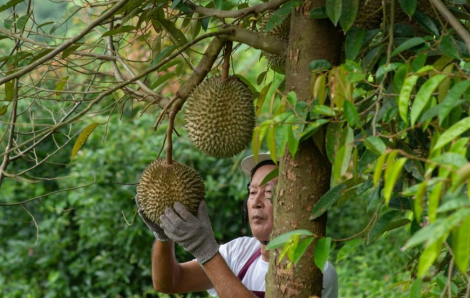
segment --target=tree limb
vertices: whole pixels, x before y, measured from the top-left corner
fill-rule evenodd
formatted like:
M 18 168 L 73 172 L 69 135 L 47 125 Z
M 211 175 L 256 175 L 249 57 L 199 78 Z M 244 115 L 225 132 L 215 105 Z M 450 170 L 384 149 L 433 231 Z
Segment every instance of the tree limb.
M 257 49 L 284 56 L 286 53 L 287 44 L 284 40 L 271 36 L 265 36 L 264 34 L 240 27 L 236 26 L 228 26 L 227 28 L 231 30 L 231 34 L 226 38 L 231 41 L 235 41 L 243 43 Z
M 108 18 L 112 16 L 130 0 L 121 0 L 114 6 L 110 9 L 105 12 L 96 19 L 88 26 L 76 36 L 69 39 L 61 45 L 51 52 L 25 67 L 18 71 L 1 79 L 0 80 L 0 85 L 1 85 L 13 79 L 18 78 L 27 73 L 31 71 L 37 67 L 43 64 L 47 61 L 53 59 L 56 55 L 60 53 L 78 41 L 98 25 Z
M 264 3 L 250 7 L 234 11 L 227 11 L 208 8 L 203 7 L 195 4 L 190 1 L 185 0 L 184 3 L 186 4 L 194 10 L 194 12 L 207 16 L 212 16 L 220 18 L 238 18 L 243 17 L 249 14 L 261 13 L 270 10 L 278 8 L 281 5 L 289 1 L 287 0 L 275 0 Z
M 470 52 L 470 35 L 466 28 L 464 27 L 460 21 L 456 18 L 442 2 L 441 0 L 430 0 L 430 1 L 456 31 L 459 35 L 464 41 L 469 52 Z

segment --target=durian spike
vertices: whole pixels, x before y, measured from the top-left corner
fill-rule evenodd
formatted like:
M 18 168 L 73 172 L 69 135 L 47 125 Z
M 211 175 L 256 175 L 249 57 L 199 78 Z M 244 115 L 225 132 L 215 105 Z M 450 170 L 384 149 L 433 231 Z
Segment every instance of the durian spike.
M 222 67 L 222 75 L 221 77 L 222 81 L 226 81 L 229 77 L 230 61 L 231 54 L 232 50 L 232 45 L 233 45 L 232 41 L 228 41 L 225 43 L 224 60 Z

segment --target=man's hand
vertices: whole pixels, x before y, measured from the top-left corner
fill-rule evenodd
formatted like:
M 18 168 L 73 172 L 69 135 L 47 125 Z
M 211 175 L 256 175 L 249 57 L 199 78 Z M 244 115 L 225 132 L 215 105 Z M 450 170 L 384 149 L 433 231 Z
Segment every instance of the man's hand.
M 203 200 L 198 207 L 198 217 L 196 217 L 189 212 L 181 203 L 175 203 L 174 210 L 168 207 L 165 211 L 165 214 L 160 217 L 161 221 L 161 225 L 166 235 L 179 244 L 187 251 L 193 254 L 199 263 L 203 264 L 212 258 L 218 251 L 219 247 L 215 240 L 210 221 L 206 209 L 206 205 Z
M 142 209 L 140 208 L 138 200 L 138 196 L 136 194 L 135 199 L 135 201 L 138 209 L 138 213 L 141 218 L 147 226 L 152 232 L 157 240 L 160 241 L 164 242 L 169 240 L 168 236 L 166 235 L 161 227 L 147 218 L 143 213 Z

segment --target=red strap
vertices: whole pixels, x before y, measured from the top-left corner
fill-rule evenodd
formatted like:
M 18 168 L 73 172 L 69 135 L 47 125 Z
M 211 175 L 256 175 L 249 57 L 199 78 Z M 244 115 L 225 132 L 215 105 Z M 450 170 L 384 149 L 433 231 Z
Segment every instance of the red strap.
M 237 277 L 238 277 L 241 282 L 242 280 L 246 274 L 246 273 L 249 268 L 258 257 L 259 256 L 261 255 L 261 248 L 258 250 L 257 250 L 247 262 L 238 274 Z

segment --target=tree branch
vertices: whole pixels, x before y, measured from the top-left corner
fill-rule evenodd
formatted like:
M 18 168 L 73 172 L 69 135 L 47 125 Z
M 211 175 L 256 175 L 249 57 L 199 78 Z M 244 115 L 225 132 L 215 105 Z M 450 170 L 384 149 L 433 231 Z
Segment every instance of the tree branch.
M 464 41 L 469 52 L 470 52 L 470 35 L 468 31 L 467 30 L 458 19 L 454 16 L 442 2 L 441 0 L 430 0 L 430 1 L 456 31 L 459 35 Z
M 272 36 L 266 36 L 261 33 L 255 32 L 251 30 L 236 26 L 228 26 L 227 28 L 231 30 L 231 34 L 227 38 L 227 40 L 240 42 L 248 45 L 254 48 L 283 56 L 286 55 L 287 44 L 286 41 Z
M 13 79 L 18 78 L 27 73 L 31 71 L 37 67 L 43 64 L 47 61 L 50 60 L 63 51 L 78 41 L 98 25 L 108 18 L 112 16 L 130 0 L 121 0 L 114 6 L 108 10 L 95 20 L 92 23 L 76 36 L 68 40 L 51 52 L 25 67 L 18 71 L 1 79 L 0 80 L 0 85 L 1 85 Z
M 191 7 L 194 11 L 200 14 L 207 16 L 212 16 L 220 18 L 238 18 L 243 17 L 249 14 L 261 13 L 270 10 L 278 8 L 281 5 L 289 1 L 287 0 L 277 0 L 271 1 L 250 7 L 234 11 L 226 11 L 214 9 L 206 8 L 195 4 L 190 1 L 185 0 L 184 3 Z

